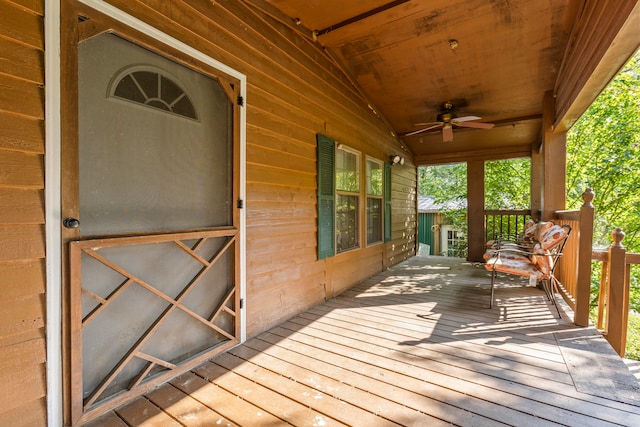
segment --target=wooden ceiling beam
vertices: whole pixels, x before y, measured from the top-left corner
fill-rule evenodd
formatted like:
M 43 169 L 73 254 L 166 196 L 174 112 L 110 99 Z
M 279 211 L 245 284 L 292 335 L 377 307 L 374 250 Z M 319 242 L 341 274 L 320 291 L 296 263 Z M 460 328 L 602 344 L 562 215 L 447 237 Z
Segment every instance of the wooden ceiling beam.
M 380 6 L 371 10 L 362 13 L 358 15 L 351 18 L 347 19 L 323 29 L 315 32 L 316 36 L 321 36 L 330 32 L 349 25 L 385 11 L 404 3 L 408 2 L 410 0 L 394 0 L 394 1 Z

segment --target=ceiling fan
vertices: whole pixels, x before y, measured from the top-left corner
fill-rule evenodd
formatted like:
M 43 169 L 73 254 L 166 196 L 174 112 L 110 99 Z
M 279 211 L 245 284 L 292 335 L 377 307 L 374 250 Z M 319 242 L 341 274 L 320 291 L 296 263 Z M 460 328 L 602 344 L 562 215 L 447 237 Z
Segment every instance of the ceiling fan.
M 474 120 L 478 120 L 482 117 L 473 116 L 456 117 L 455 108 L 451 102 L 448 101 L 442 104 L 440 112 L 437 117 L 437 121 L 428 123 L 419 123 L 415 126 L 426 126 L 425 128 L 405 134 L 404 136 L 409 136 L 419 134 L 437 128 L 442 128 L 443 142 L 449 142 L 453 141 L 453 127 L 462 127 L 484 129 L 490 129 L 494 127 L 494 124 L 490 123 L 486 123 L 474 122 Z

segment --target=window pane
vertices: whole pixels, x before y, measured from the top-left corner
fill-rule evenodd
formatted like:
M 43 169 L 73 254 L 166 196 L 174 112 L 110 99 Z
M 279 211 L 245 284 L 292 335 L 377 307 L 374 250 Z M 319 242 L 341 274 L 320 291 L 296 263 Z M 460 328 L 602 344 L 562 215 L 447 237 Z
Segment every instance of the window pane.
M 358 196 L 344 195 L 339 195 L 336 195 L 336 219 L 335 223 L 336 229 L 336 248 L 338 253 L 358 247 L 359 243 L 358 238 L 359 233 L 358 228 Z
M 377 243 L 382 241 L 382 199 L 376 198 L 367 198 L 367 244 Z
M 367 160 L 367 195 L 382 195 L 382 189 L 383 173 L 382 164 L 371 160 Z
M 359 166 L 358 155 L 354 153 L 339 149 L 336 152 L 336 186 L 337 190 L 353 192 L 359 192 Z

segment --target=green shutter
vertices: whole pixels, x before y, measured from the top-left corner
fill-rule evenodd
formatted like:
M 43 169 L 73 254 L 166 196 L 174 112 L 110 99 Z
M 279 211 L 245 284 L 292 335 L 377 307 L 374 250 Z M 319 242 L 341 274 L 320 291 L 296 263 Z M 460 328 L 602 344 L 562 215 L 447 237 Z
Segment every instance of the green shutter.
M 391 240 L 392 233 L 391 210 L 391 165 L 385 162 L 384 173 L 384 241 L 387 242 Z
M 335 255 L 335 220 L 334 216 L 335 206 L 335 175 L 334 171 L 335 159 L 335 141 L 322 135 L 317 134 L 317 164 L 318 210 L 318 259 L 323 259 Z

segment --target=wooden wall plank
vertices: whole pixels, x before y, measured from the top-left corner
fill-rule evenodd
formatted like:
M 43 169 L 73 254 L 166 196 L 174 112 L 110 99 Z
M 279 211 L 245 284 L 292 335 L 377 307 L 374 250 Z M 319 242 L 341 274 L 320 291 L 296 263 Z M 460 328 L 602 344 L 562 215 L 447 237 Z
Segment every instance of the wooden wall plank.
M 46 397 L 40 397 L 40 398 L 27 402 L 23 405 L 3 413 L 0 413 L 0 425 L 4 426 L 19 427 L 24 427 L 45 426 L 47 418 L 46 407 Z
M 44 338 L 27 341 L 6 347 L 0 347 L 0 378 L 5 378 L 29 368 L 30 365 L 35 365 L 42 364 L 46 361 L 45 346 L 45 342 Z
M 0 104 L 0 111 L 11 112 L 38 119 L 44 119 L 44 93 L 43 89 L 40 85 L 6 75 L 0 74 Z
M 0 312 L 0 336 L 7 336 L 21 333 L 26 331 L 44 327 L 45 321 L 45 300 L 44 295 L 40 294 L 16 299 L 13 304 L 2 304 L 6 306 Z
M 35 48 L 11 41 L 0 37 L 0 74 L 5 74 L 27 80 L 33 83 L 40 84 L 44 84 L 44 65 L 43 52 Z
M 4 188 L 0 187 L 0 224 L 44 224 L 44 195 L 42 190 L 34 189 Z
M 13 371 L 9 376 L 0 377 L 0 383 L 3 385 L 0 388 L 0 401 L 4 410 L 0 413 L 8 412 L 19 408 L 27 403 L 41 398 L 45 395 L 46 389 L 45 364 L 36 364 L 23 367 L 22 371 Z
M 40 154 L 44 154 L 44 129 L 43 122 L 39 120 L 30 119 L 26 117 L 4 112 L 0 112 L 0 149 L 11 150 Z
M 43 156 L 27 154 L 21 152 L 5 151 L 0 153 L 0 186 L 12 187 L 33 188 L 41 189 L 44 188 L 44 171 Z
M 269 221 L 268 225 L 253 224 L 247 227 L 247 240 L 251 240 L 262 237 L 286 235 L 301 233 L 313 233 L 317 231 L 317 222 L 315 218 L 309 218 L 293 219 L 288 218 L 284 219 Z
M 44 2 L 40 0 L 0 0 L 0 384 L 0 425 L 23 426 L 46 426 L 45 326 L 44 199 L 43 195 L 44 179 L 43 157 L 44 151 L 44 103 L 43 16 Z
M 316 182 L 315 173 L 310 172 L 304 173 L 306 172 L 291 171 L 286 169 L 276 168 L 267 165 L 257 164 L 247 162 L 247 182 L 262 182 L 290 186 L 296 186 L 310 188 L 315 188 Z
M 17 5 L 27 11 L 29 11 L 41 16 L 44 16 L 44 0 L 8 0 Z
M 44 258 L 45 254 L 44 245 L 44 239 L 45 233 L 43 225 L 0 225 L 0 261 L 19 260 L 38 258 Z
M 274 167 L 313 174 L 315 173 L 316 165 L 315 158 L 302 157 L 282 152 L 276 149 L 267 148 L 259 145 L 247 144 L 247 162 L 259 164 L 268 164 Z
M 0 21 L 0 33 L 6 37 L 19 41 L 27 45 L 43 50 L 44 46 L 44 32 L 43 17 L 33 13 L 14 3 L 3 0 L 0 3 L 0 16 L 4 17 Z
M 5 304 L 9 304 L 18 298 L 38 294 L 43 294 L 45 291 L 45 263 L 44 259 L 29 259 L 17 261 L 0 262 L 0 303 Z

